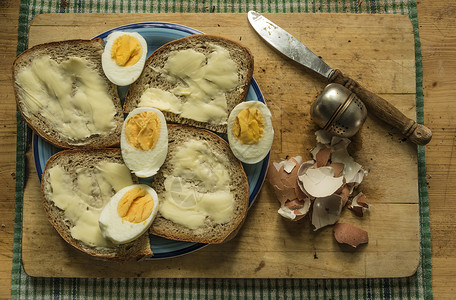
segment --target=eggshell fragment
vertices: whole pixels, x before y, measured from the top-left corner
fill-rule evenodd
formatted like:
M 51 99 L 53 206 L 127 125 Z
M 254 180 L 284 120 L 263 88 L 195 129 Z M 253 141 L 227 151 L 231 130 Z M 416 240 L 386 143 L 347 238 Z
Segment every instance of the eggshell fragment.
M 298 210 L 304 207 L 305 205 L 305 201 L 303 200 L 294 199 L 294 200 L 289 201 L 285 203 L 285 206 L 292 210 Z
M 312 197 L 326 197 L 331 195 L 335 192 L 342 186 L 343 182 L 343 177 L 334 177 L 334 169 L 330 167 L 309 168 L 309 166 L 305 167 L 303 163 L 298 171 L 298 179 L 304 192 L 308 194 Z
M 282 183 L 287 187 L 292 188 L 294 189 L 297 185 L 297 175 L 300 164 L 299 161 L 292 157 L 284 164 L 283 169 L 284 172 L 281 172 L 280 175 Z M 293 163 L 293 167 L 291 169 L 290 167 L 290 163 Z
M 330 145 L 333 150 L 342 150 L 340 149 L 346 150 L 348 146 L 351 142 L 351 140 L 347 138 L 343 138 L 338 136 L 333 136 L 331 139 L 331 143 Z
M 368 172 L 361 167 L 360 169 L 355 175 L 350 182 L 355 184 L 356 187 L 358 185 L 363 181 L 364 177 L 368 175 Z
M 290 201 L 298 198 L 297 197 L 297 196 L 294 189 L 290 188 L 282 187 L 281 189 L 279 186 L 275 185 L 274 184 L 273 188 L 278 201 L 283 205 L 288 201 Z
M 295 167 L 299 167 L 301 165 L 302 161 L 302 157 L 300 156 L 295 156 L 297 157 L 292 157 L 287 160 L 283 161 L 284 169 L 284 171 L 288 173 L 289 174 L 292 172 Z
M 283 160 L 279 162 L 273 162 L 274 168 L 269 168 L 267 173 L 267 177 L 269 181 L 273 186 L 278 186 L 281 190 L 285 187 L 295 189 L 293 188 L 297 185 L 296 180 L 297 174 L 301 159 L 300 157 L 292 157 L 287 160 Z
M 326 226 L 334 224 L 339 220 L 342 207 L 342 198 L 338 195 L 334 194 L 327 197 L 317 198 L 314 200 L 312 210 L 312 223 L 316 230 Z
M 331 149 L 331 155 L 330 159 L 331 163 L 339 163 L 344 164 L 343 175 L 346 179 L 347 183 L 355 182 L 356 184 L 360 184 L 363 179 L 363 177 L 367 175 L 367 171 L 363 170 L 361 165 L 355 162 L 353 158 L 349 154 L 347 149 L 349 144 L 351 143 L 350 139 L 337 136 L 333 136 L 326 132 L 321 130 L 315 132 L 318 144 L 316 148 L 312 151 L 315 161 L 316 159 L 316 155 L 322 148 L 326 147 Z
M 315 132 L 317 142 L 320 143 L 329 145 L 333 136 L 332 134 L 324 130 L 319 130 Z
M 321 143 L 317 143 L 316 147 L 313 149 L 311 151 L 312 156 L 314 160 L 316 160 L 316 156 L 320 150 L 325 149 L 323 148 L 328 148 L 329 146 L 325 144 Z
M 279 214 L 284 217 L 291 220 L 296 221 L 300 220 L 306 216 L 310 209 L 311 203 L 310 199 L 306 198 L 305 200 L 295 200 L 289 201 L 281 206 L 278 211 Z
M 328 166 L 333 168 L 334 170 L 334 177 L 338 177 L 343 176 L 343 172 L 344 166 L 342 163 L 330 163 Z
M 317 168 L 320 167 L 326 166 L 330 158 L 331 153 L 331 149 L 329 148 L 322 148 L 316 155 L 316 160 Z
M 344 223 L 338 223 L 333 227 L 334 236 L 337 242 L 341 244 L 347 244 L 355 248 L 361 244 L 368 243 L 368 233 L 362 229 L 359 228 L 350 224 Z
M 269 168 L 267 176 L 269 181 L 273 188 L 276 196 L 281 205 L 279 209 L 278 213 L 288 219 L 295 221 L 305 216 L 309 210 L 310 206 L 310 200 L 302 191 L 299 187 L 297 181 L 297 175 L 299 167 L 302 162 L 302 158 L 299 156 L 296 157 L 292 157 L 288 159 L 273 163 L 273 168 Z
M 334 163 L 342 163 L 344 166 L 343 174 L 346 179 L 346 182 L 354 182 L 355 177 L 360 170 L 361 170 L 362 166 L 354 161 L 354 160 L 348 153 L 346 149 L 340 149 L 336 151 L 334 151 L 331 155 L 331 162 Z
M 347 207 L 352 211 L 353 211 L 355 215 L 359 217 L 363 217 L 365 211 L 369 208 L 369 204 L 367 203 L 366 202 L 366 198 L 365 194 L 364 194 L 360 192 L 360 193 L 353 198 L 350 205 Z
M 342 202 L 342 206 L 344 207 L 348 201 L 350 194 L 350 190 L 348 186 L 349 185 L 344 185 L 339 194 L 341 196 Z

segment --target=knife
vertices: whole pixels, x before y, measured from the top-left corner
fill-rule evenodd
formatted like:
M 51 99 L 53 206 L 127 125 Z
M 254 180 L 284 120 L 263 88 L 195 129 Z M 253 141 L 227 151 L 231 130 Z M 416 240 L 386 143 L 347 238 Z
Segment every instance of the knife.
M 423 145 L 428 144 L 432 137 L 432 133 L 430 129 L 407 117 L 395 107 L 384 99 L 362 87 L 359 83 L 346 76 L 339 69 L 333 69 L 329 66 L 296 38 L 260 14 L 254 11 L 248 11 L 248 20 L 257 33 L 269 44 L 284 55 L 294 61 L 312 70 L 325 78 L 330 82 L 338 83 L 346 87 L 356 94 L 363 102 L 367 108 L 368 112 L 373 114 L 381 120 L 399 130 L 404 136 L 417 145 Z

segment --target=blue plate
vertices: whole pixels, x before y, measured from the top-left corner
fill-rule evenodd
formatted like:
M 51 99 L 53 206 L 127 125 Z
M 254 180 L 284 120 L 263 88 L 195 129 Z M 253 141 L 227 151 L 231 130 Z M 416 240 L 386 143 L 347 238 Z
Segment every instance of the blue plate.
M 95 37 L 105 39 L 111 33 L 115 31 L 130 31 L 137 32 L 143 36 L 147 42 L 148 48 L 148 56 L 154 51 L 166 43 L 193 34 L 201 34 L 202 32 L 196 30 L 185 26 L 170 23 L 154 22 L 145 22 L 126 25 L 109 30 Z M 202 248 L 208 244 L 176 241 L 150 235 L 150 243 L 154 256 L 150 259 L 169 258 L 174 257 L 189 253 Z M 249 184 L 249 207 L 252 205 L 264 181 L 269 161 L 269 153 L 264 160 L 256 164 L 250 165 L 244 164 L 244 169 L 248 178 Z M 33 136 L 33 151 L 36 169 L 40 180 L 47 160 L 55 153 L 61 150 L 45 141 L 35 134 Z M 265 102 L 261 92 L 255 80 L 253 78 L 247 96 L 246 101 L 258 101 Z M 128 87 L 119 88 L 119 94 L 123 102 Z

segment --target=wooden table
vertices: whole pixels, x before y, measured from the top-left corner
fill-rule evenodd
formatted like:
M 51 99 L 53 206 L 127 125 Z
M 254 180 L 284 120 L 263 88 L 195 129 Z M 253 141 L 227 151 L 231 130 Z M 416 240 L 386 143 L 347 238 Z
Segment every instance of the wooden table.
M 431 221 L 433 290 L 436 299 L 453 297 L 456 281 L 456 256 L 452 254 L 456 251 L 456 237 L 454 236 L 456 207 L 452 200 L 456 200 L 456 193 L 451 188 L 456 172 L 455 168 L 456 162 L 452 159 L 456 127 L 452 120 L 456 115 L 456 107 L 451 104 L 456 95 L 454 89 L 456 65 L 455 48 L 456 37 L 454 19 L 456 4 L 448 4 L 444 0 L 434 1 L 427 0 L 418 3 L 418 14 L 424 70 L 425 124 L 433 130 L 433 139 L 426 149 L 427 175 L 429 186 L 430 214 Z M 14 227 L 14 185 L 15 181 L 16 109 L 12 93 L 10 67 L 16 52 L 19 6 L 17 1 L 6 0 L 0 4 L 0 24 L 3 28 L 0 41 L 3 57 L 0 74 L 0 87 L 2 91 L 5 115 L 1 117 L 0 135 L 2 144 L 0 148 L 1 174 L 0 194 L 4 196 L 0 200 L 0 210 L 2 214 L 0 222 L 0 298 L 8 298 L 10 294 L 11 264 Z

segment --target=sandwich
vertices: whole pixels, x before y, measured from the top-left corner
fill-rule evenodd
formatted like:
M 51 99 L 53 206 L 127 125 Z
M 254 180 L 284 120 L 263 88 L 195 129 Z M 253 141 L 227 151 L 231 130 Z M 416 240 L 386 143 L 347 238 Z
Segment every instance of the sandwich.
M 119 148 L 111 149 L 75 150 L 64 150 L 53 155 L 47 162 L 42 175 L 41 187 L 43 204 L 48 219 L 61 237 L 69 244 L 75 248 L 96 258 L 116 261 L 139 260 L 153 255 L 149 242 L 149 234 L 146 232 L 137 238 L 124 243 L 119 243 L 104 236 L 99 224 L 100 215 L 111 199 L 118 192 L 131 186 L 136 187 L 137 179 L 124 164 Z
M 245 100 L 253 74 L 254 59 L 250 51 L 243 46 L 233 41 L 221 37 L 209 35 L 192 35 L 168 43 L 153 52 L 147 60 L 143 71 L 139 78 L 131 85 L 127 93 L 123 108 L 126 114 L 138 107 L 148 106 L 160 109 L 164 114 L 167 122 L 190 125 L 211 130 L 220 133 L 226 133 L 228 116 L 235 106 Z
M 107 79 L 103 71 L 101 59 L 104 47 L 104 41 L 99 38 L 92 40 L 71 40 L 37 45 L 25 51 L 16 58 L 13 64 L 13 77 L 15 94 L 18 108 L 27 124 L 39 135 L 48 142 L 60 148 L 100 148 L 113 146 L 119 144 L 121 127 L 123 120 L 122 106 L 117 91 L 117 87 Z
M 152 234 L 175 240 L 214 244 L 221 243 L 232 237 L 245 218 L 247 213 L 249 198 L 249 187 L 247 177 L 241 164 L 232 153 L 227 142 L 214 133 L 207 130 L 183 125 L 168 125 L 168 156 L 153 180 L 152 186 L 157 193 L 160 203 L 159 211 L 151 227 Z

